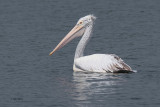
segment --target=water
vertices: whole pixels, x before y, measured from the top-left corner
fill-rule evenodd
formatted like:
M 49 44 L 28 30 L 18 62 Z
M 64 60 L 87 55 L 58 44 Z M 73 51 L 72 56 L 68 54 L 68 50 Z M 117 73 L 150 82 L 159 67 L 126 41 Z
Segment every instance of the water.
M 81 0 L 78 1 L 72 0 L 13 0 L 0 0 L 0 69 L 0 106 L 3 107 L 81 107 L 129 107 L 160 107 L 160 65 L 159 67 L 160 60 L 159 56 L 160 52 L 160 29 L 160 13 L 159 0 L 100 0 L 93 0 L 89 1 Z M 79 39 L 73 41 L 62 49 L 58 51 L 52 56 L 48 56 L 49 53 L 68 32 L 75 24 L 79 18 L 89 14 L 94 14 L 98 17 L 94 29 L 93 36 L 86 48 L 85 54 L 102 53 L 113 53 L 119 56 L 134 69 L 138 71 L 137 73 L 129 74 L 117 74 L 95 73 L 74 73 L 72 67 L 75 49 Z

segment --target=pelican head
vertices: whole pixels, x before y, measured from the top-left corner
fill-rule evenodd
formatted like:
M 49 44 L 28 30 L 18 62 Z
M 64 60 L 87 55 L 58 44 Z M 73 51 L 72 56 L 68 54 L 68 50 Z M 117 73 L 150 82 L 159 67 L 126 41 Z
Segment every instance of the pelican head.
M 83 35 L 87 26 L 90 26 L 92 23 L 93 25 L 93 23 L 96 18 L 94 15 L 87 15 L 87 16 L 80 18 L 74 28 L 67 34 L 55 48 L 49 55 L 52 55 L 53 53 L 61 48 L 71 41 L 73 39 L 77 37 L 79 37 Z
M 85 27 L 91 24 L 92 22 L 93 24 L 93 21 L 97 18 L 93 15 L 86 15 L 88 16 L 83 17 L 78 20 L 77 25 Z

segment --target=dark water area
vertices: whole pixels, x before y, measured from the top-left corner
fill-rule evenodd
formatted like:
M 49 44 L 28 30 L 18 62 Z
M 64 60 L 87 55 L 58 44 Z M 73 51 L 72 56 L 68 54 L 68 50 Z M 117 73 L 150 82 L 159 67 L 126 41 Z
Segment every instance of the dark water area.
M 159 59 L 160 51 L 160 0 L 92 0 L 88 1 L 84 0 L 0 0 L 0 107 L 160 107 L 160 57 Z M 97 53 L 114 53 L 120 57 L 134 69 L 138 71 L 137 73 L 127 74 L 87 73 L 73 72 L 72 68 L 75 49 L 80 39 L 76 39 L 60 50 L 55 53 L 51 56 L 48 55 L 50 52 L 77 22 L 79 18 L 89 14 L 94 14 L 97 18 L 93 32 L 93 36 L 87 46 L 85 51 L 85 55 Z

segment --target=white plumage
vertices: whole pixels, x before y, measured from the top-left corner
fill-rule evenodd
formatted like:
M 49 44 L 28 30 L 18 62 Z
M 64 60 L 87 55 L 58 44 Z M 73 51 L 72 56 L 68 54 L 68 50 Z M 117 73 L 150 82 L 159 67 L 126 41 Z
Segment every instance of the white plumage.
M 87 16 L 80 18 L 76 25 L 62 40 L 50 54 L 51 55 L 57 50 L 61 48 L 73 39 L 77 37 L 82 36 L 82 37 L 76 49 L 74 61 L 73 68 L 74 71 L 78 71 L 93 72 L 110 72 L 114 73 L 123 72 L 133 72 L 133 71 L 130 66 L 125 63 L 124 62 L 123 60 L 116 55 L 112 54 L 96 54 L 85 56 L 83 56 L 83 53 L 87 43 L 88 43 L 89 39 L 91 36 L 92 29 L 93 27 L 94 21 L 96 18 L 95 16 L 91 15 L 87 15 Z
M 94 54 L 92 55 L 86 56 L 75 59 L 74 64 L 74 68 L 73 66 L 74 71 L 84 71 L 99 72 L 119 72 L 117 71 L 126 72 L 131 71 L 131 69 L 128 65 L 124 63 L 122 59 L 117 56 L 113 54 Z

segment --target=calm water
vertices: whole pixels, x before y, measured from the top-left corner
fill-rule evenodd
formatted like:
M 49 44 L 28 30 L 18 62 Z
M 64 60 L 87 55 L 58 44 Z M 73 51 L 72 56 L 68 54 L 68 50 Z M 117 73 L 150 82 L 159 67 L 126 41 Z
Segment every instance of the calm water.
M 0 107 L 160 107 L 160 59 L 159 57 L 160 53 L 160 1 L 158 0 L 91 0 L 87 2 L 84 0 L 14 0 L 0 0 L 0 80 Z M 93 32 L 93 36 L 86 49 L 84 54 L 103 53 L 113 53 L 119 56 L 134 69 L 138 71 L 137 73 L 129 74 L 118 74 L 96 73 L 74 73 L 72 67 L 75 49 L 79 39 L 73 41 L 62 49 L 58 51 L 52 56 L 48 56 L 49 53 L 68 32 L 75 24 L 79 18 L 92 13 L 98 17 Z

